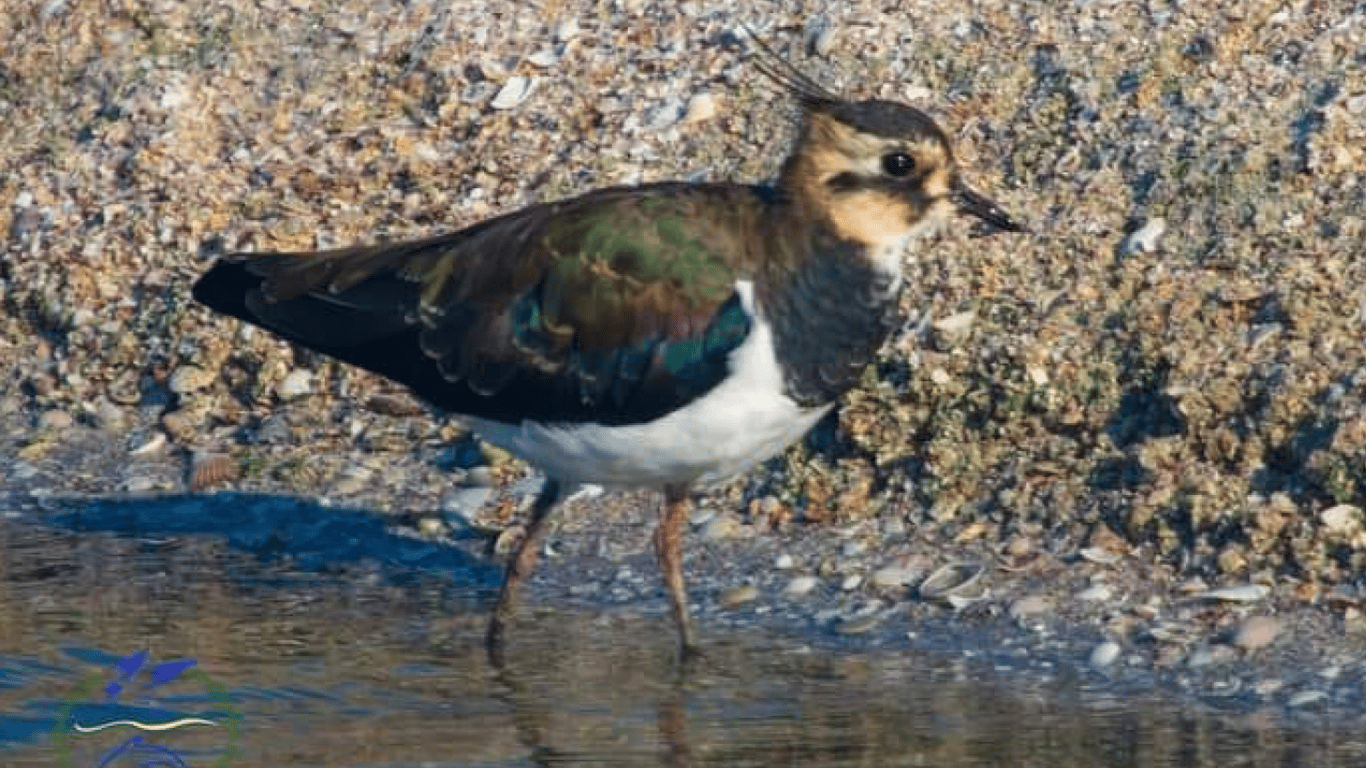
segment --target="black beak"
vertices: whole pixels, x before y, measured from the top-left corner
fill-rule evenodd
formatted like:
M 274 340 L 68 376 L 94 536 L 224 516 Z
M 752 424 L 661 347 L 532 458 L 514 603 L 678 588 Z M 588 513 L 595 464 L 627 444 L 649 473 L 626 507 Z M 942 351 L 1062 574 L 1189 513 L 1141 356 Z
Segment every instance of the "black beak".
M 961 184 L 957 184 L 953 195 L 953 199 L 959 211 L 976 216 L 1003 231 L 1016 232 L 1023 232 L 1027 231 L 1024 226 L 1018 223 L 995 202 Z

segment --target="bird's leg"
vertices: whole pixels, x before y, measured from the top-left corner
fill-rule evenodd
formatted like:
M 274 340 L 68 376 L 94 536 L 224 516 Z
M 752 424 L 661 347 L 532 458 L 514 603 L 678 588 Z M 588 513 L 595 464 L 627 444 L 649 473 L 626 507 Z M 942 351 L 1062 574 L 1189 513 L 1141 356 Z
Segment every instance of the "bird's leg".
M 681 654 L 685 659 L 700 653 L 691 628 L 686 591 L 681 569 L 683 535 L 690 507 L 689 488 L 685 485 L 673 485 L 665 487 L 665 500 L 660 521 L 654 535 L 654 542 L 657 558 L 671 602 L 672 609 L 677 626 Z
M 532 573 L 537 563 L 539 552 L 550 514 L 558 505 L 562 498 L 562 487 L 559 481 L 548 477 L 532 507 L 525 534 L 508 564 L 498 601 L 490 617 L 486 637 L 486 650 L 493 666 L 503 666 L 503 649 L 506 626 L 510 621 L 521 585 Z

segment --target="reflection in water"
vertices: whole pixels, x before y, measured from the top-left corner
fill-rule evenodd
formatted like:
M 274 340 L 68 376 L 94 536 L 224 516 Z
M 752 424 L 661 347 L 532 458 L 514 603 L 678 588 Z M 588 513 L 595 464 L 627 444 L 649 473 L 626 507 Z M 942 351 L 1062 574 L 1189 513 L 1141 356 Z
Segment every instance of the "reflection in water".
M 1140 768 L 1187 766 L 1360 766 L 1366 757 L 1358 723 L 1290 725 L 1272 716 L 1235 716 L 1185 710 L 1155 697 L 1115 697 L 1066 678 L 1034 683 L 997 680 L 989 661 L 968 661 L 946 649 L 912 657 L 794 650 L 792 641 L 710 637 L 707 657 L 680 675 L 670 634 L 621 611 L 530 616 L 510 640 L 507 666 L 494 672 L 483 657 L 482 630 L 493 564 L 485 572 L 456 555 L 418 549 L 410 560 L 389 555 L 416 545 L 368 528 L 331 530 L 347 556 L 332 557 L 329 544 L 277 546 L 268 535 L 247 536 L 258 548 L 139 516 L 136 536 L 109 532 L 130 529 L 125 518 L 104 528 L 88 518 L 54 529 L 11 520 L 0 523 L 0 765 L 57 765 L 48 738 L 64 697 L 97 665 L 142 647 L 163 658 L 191 657 L 226 689 L 242 719 L 242 752 L 231 765 L 388 766 L 870 766 Z M 198 712 L 205 703 L 188 698 L 159 702 L 167 711 Z

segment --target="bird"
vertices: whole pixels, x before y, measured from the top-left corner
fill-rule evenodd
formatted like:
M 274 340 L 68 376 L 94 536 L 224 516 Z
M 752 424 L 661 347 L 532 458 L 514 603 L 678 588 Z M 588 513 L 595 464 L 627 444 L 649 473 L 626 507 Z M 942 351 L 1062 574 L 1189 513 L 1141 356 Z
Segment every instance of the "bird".
M 534 571 L 552 513 L 582 485 L 662 490 L 663 503 L 652 541 L 684 658 L 700 653 L 682 571 L 682 545 L 694 488 L 743 473 L 800 440 L 854 386 L 895 326 L 904 256 L 942 228 L 955 212 L 979 218 L 995 231 L 1026 232 L 1018 221 L 963 180 L 949 137 L 929 115 L 905 103 L 883 99 L 849 100 L 829 91 L 758 39 L 753 65 L 797 102 L 801 125 L 775 179 L 766 183 L 671 181 L 602 188 L 553 202 L 538 203 L 453 231 L 407 241 L 364 244 L 314 252 L 241 252 L 222 255 L 192 287 L 193 297 L 208 308 L 266 329 L 285 340 L 399 382 L 440 411 L 461 417 L 476 434 L 539 468 L 546 480 L 530 508 L 524 536 L 512 554 L 484 638 L 490 660 L 501 666 L 519 591 Z

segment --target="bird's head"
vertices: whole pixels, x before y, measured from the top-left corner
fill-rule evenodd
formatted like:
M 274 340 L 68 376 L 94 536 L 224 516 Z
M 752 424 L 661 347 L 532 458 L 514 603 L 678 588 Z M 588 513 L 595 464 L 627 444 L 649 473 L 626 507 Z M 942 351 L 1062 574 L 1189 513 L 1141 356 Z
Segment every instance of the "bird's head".
M 969 188 L 962 178 L 947 135 L 926 113 L 905 104 L 886 100 L 847 101 L 831 93 L 779 57 L 755 38 L 761 52 L 754 65 L 796 97 L 804 111 L 804 125 L 795 149 L 783 168 L 779 183 L 783 191 L 826 218 L 839 236 L 881 249 L 938 230 L 954 211 L 973 215 L 1004 231 L 1024 231 L 1023 227 L 993 201 Z

